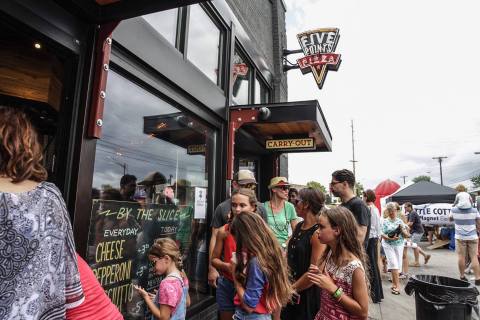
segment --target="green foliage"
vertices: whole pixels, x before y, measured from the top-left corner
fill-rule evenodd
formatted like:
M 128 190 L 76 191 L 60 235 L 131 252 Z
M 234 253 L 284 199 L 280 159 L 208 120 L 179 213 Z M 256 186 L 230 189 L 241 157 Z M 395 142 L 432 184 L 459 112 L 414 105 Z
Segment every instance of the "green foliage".
M 327 193 L 327 191 L 325 187 L 320 183 L 315 181 L 311 181 L 307 183 L 307 187 L 310 187 L 314 189 L 318 189 L 319 190 L 325 194 Z
M 102 190 L 104 191 L 109 189 L 113 189 L 113 186 L 109 184 L 102 184 L 101 187 Z
M 478 175 L 477 175 L 473 177 L 470 179 L 472 183 L 473 183 L 475 188 L 476 188 L 480 187 L 480 174 Z
M 361 197 L 363 194 L 364 189 L 363 185 L 359 182 L 356 182 L 355 185 L 355 193 L 357 197 Z
M 413 182 L 416 183 L 420 181 L 429 181 L 429 182 L 431 181 L 431 177 L 429 176 L 423 175 L 419 175 L 421 176 L 418 176 L 414 178 L 413 177 Z

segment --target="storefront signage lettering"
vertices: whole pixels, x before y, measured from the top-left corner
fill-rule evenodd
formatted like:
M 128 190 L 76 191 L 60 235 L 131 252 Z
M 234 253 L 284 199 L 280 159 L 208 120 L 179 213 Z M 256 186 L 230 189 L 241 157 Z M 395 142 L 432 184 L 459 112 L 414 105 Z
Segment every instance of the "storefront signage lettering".
M 198 145 L 191 145 L 187 146 L 187 154 L 192 155 L 201 154 L 205 154 L 206 150 L 206 148 L 205 144 L 202 144 Z
M 413 206 L 414 209 L 418 214 L 421 220 L 422 224 L 433 225 L 453 225 L 453 221 L 450 221 L 449 218 L 451 212 L 452 204 L 444 203 L 435 203 L 433 204 L 422 204 Z
M 266 140 L 266 149 L 300 149 L 304 150 L 309 149 L 315 149 L 315 143 L 314 138 L 298 138 L 294 139 L 284 139 Z
M 314 76 L 316 82 L 320 90 L 322 88 L 328 71 L 330 70 L 337 71 L 341 62 L 341 54 L 334 53 L 339 39 L 339 28 L 324 28 L 304 32 L 296 35 L 305 56 L 297 60 L 297 63 L 303 74 L 311 72 Z
M 104 200 L 94 199 L 92 207 L 91 225 L 89 235 L 87 260 L 93 272 L 109 297 L 127 319 L 144 319 L 146 307 L 142 298 L 134 292 L 133 285 L 139 285 L 150 291 L 157 288 L 160 280 L 153 272 L 147 256 L 149 250 L 155 239 L 168 236 L 175 239 L 176 234 L 182 232 L 182 225 L 191 225 L 191 220 L 181 222 L 183 217 L 188 218 L 187 212 L 193 212 L 192 208 L 188 206 L 173 205 L 147 204 L 139 202 Z

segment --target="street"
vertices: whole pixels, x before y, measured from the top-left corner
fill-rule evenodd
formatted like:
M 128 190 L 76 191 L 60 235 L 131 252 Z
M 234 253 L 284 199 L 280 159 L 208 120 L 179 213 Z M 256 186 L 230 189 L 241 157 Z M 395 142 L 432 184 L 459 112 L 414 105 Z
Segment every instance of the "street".
M 404 287 L 408 281 L 407 279 L 401 280 L 402 289 L 400 295 L 396 296 L 390 293 L 391 284 L 388 280 L 388 274 L 382 274 L 383 289 L 385 298 L 381 304 L 370 304 L 369 311 L 369 319 L 388 320 L 416 320 L 415 309 L 415 295 L 409 296 L 404 292 Z M 423 257 L 420 258 L 422 266 L 418 268 L 409 267 L 409 275 L 420 274 L 427 274 L 440 275 L 449 277 L 458 278 L 457 257 L 456 252 L 446 249 L 425 250 L 433 256 L 427 265 L 423 265 Z M 478 319 L 478 317 L 472 311 L 472 319 Z M 413 260 L 413 252 L 410 250 L 410 259 Z M 469 274 L 466 278 L 473 279 L 473 275 Z M 424 248 L 425 241 L 421 246 Z

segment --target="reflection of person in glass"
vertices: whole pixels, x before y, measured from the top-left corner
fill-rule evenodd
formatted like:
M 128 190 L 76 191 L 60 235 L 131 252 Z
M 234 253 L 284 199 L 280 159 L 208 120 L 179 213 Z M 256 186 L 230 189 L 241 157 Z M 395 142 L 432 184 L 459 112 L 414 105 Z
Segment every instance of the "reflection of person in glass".
M 120 191 L 122 198 L 122 200 L 127 201 L 134 201 L 134 197 L 137 185 L 137 178 L 133 175 L 127 174 L 123 176 L 122 175 L 120 182 Z

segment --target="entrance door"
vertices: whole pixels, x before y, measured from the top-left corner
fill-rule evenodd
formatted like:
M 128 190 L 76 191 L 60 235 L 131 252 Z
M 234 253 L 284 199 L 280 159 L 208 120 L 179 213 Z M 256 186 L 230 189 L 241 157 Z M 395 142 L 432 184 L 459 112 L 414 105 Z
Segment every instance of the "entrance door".
M 48 180 L 56 184 L 65 195 L 65 186 L 69 176 L 67 172 L 69 138 L 72 125 L 72 103 L 70 98 L 74 80 L 74 63 L 73 55 L 20 23 L 11 19 L 0 19 L 0 105 L 11 106 L 23 109 L 29 116 L 38 132 L 40 142 L 43 146 L 44 154 L 43 163 L 48 172 Z

